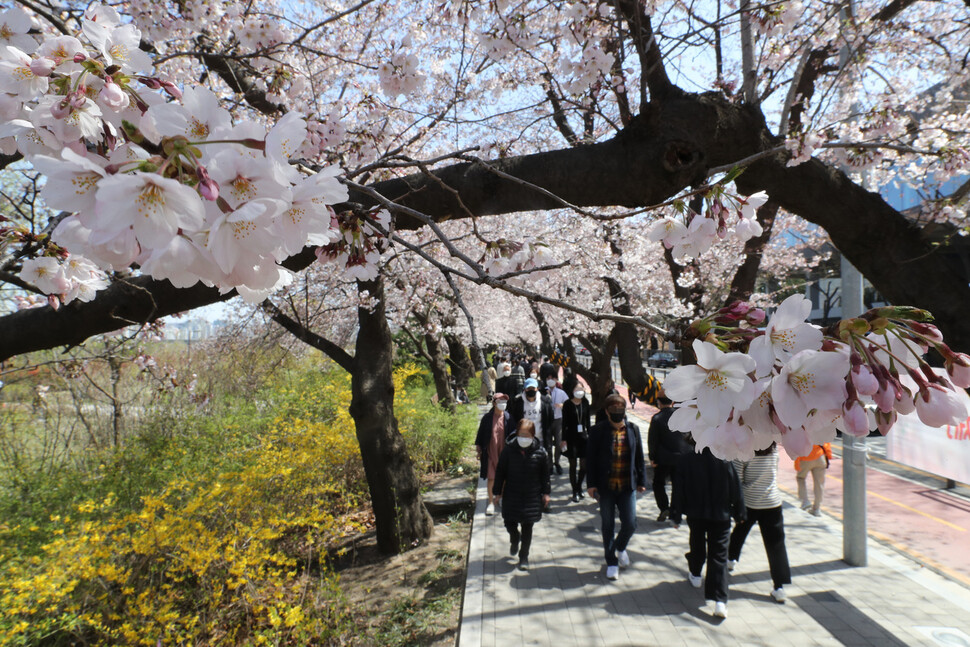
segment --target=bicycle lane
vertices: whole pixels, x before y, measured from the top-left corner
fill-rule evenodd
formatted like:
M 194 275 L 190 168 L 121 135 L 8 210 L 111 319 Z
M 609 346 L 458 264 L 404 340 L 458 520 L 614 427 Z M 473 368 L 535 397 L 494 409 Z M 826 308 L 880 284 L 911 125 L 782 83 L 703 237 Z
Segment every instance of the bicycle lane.
M 867 516 L 868 534 L 872 537 L 892 547 L 927 567 L 955 580 L 966 586 L 970 586 L 970 509 L 970 501 L 935 488 L 874 469 L 870 464 L 866 470 Z M 843 474 L 841 457 L 835 456 L 826 474 L 822 511 L 840 520 L 843 518 Z M 780 489 L 797 497 L 796 473 L 792 462 L 782 450 L 780 460 L 778 482 Z M 810 475 L 806 483 L 810 498 L 812 485 Z M 795 514 L 810 514 L 806 511 L 795 510 Z

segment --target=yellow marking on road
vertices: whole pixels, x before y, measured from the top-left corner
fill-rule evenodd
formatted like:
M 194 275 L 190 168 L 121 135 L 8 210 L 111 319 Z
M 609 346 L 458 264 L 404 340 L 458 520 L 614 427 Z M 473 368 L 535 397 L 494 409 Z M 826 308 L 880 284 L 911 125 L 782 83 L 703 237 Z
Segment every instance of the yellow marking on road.
M 925 512 L 902 503 L 867 489 L 867 494 L 878 498 L 898 506 L 912 512 L 916 513 L 933 520 L 959 531 L 967 532 L 967 529 Z M 842 483 L 842 480 L 833 476 L 826 477 Z

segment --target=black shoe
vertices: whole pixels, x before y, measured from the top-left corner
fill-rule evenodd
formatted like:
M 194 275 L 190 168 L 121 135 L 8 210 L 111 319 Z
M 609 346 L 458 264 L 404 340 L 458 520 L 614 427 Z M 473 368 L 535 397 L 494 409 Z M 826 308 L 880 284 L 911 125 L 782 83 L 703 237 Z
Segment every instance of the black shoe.
M 669 509 L 663 509 L 659 514 L 657 518 L 657 522 L 662 522 L 666 521 L 669 515 Z
M 527 558 L 524 558 L 519 560 L 518 569 L 521 571 L 528 571 L 529 569 L 529 562 Z
M 562 475 L 563 474 L 563 470 L 561 466 L 562 465 L 556 464 L 555 467 L 556 471 L 558 475 Z
M 578 503 L 580 500 L 580 496 L 578 493 L 574 493 L 572 496 L 572 501 Z
M 581 499 L 585 498 L 585 494 L 584 491 L 580 490 L 578 494 L 579 498 Z
M 516 556 L 519 551 L 519 541 L 511 541 L 510 546 L 510 556 Z

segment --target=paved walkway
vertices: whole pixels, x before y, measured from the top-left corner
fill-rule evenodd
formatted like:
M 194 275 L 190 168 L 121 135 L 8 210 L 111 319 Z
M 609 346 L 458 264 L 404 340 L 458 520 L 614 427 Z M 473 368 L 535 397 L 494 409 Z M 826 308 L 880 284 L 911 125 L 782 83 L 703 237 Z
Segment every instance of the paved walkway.
M 868 567 L 854 568 L 843 563 L 841 524 L 827 514 L 817 519 L 797 508 L 795 499 L 786 494 L 785 517 L 793 584 L 786 587 L 790 601 L 777 605 L 769 596 L 771 584 L 759 531 L 751 531 L 738 567 L 731 576 L 727 620 L 712 618 L 701 589 L 693 589 L 686 580 L 687 525 L 677 528 L 654 521 L 657 512 L 651 491 L 641 495 L 638 504 L 639 527 L 629 549 L 633 563 L 613 583 L 605 578 L 597 505 L 587 498 L 576 504 L 569 500 L 568 476 L 553 476 L 553 511 L 535 526 L 530 572 L 517 571 L 500 514 L 486 518 L 484 481 L 480 481 L 473 524 L 459 646 L 466 647 L 517 645 L 664 645 L 873 645 L 893 647 L 907 645 L 970 645 L 970 590 L 961 586 L 870 540 Z

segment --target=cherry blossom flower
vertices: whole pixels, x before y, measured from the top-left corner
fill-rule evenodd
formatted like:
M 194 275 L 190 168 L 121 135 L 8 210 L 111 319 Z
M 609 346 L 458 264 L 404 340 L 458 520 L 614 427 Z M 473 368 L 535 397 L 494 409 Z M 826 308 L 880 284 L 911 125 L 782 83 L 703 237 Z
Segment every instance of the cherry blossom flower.
M 753 372 L 756 363 L 748 356 L 738 352 L 724 353 L 708 341 L 695 340 L 692 347 L 697 358 L 697 364 L 692 366 L 680 366 L 670 373 L 663 384 L 669 398 L 679 402 L 696 398 L 698 411 L 706 421 L 712 424 L 719 424 L 727 419 L 735 407 L 739 410 L 747 409 L 758 395 L 754 384 L 747 374 Z
M 47 179 L 40 194 L 49 208 L 75 212 L 91 210 L 95 208 L 95 197 L 99 181 L 106 177 L 104 169 L 108 161 L 95 155 L 85 156 L 78 154 L 66 147 L 61 154 L 63 160 L 41 155 L 33 157 L 32 161 L 35 167 L 45 175 Z
M 49 82 L 47 76 L 38 76 L 31 67 L 32 61 L 31 56 L 19 49 L 8 45 L 1 45 L 0 50 L 0 84 L 4 88 L 4 92 L 15 95 L 23 100 L 29 100 L 47 91 Z
M 7 45 L 31 54 L 37 46 L 36 40 L 28 34 L 31 27 L 31 17 L 19 7 L 15 6 L 0 12 L 0 49 Z
M 227 135 L 232 126 L 230 113 L 220 106 L 217 96 L 206 88 L 200 86 L 187 88 L 184 92 L 181 103 L 163 103 L 150 107 L 145 118 L 150 119 L 159 134 L 165 136 L 184 136 L 191 142 L 201 142 L 210 139 L 217 139 Z
M 771 394 L 775 409 L 780 420 L 791 429 L 805 425 L 811 411 L 840 411 L 848 395 L 845 380 L 850 367 L 847 355 L 840 352 L 830 352 L 811 350 L 801 350 L 794 355 L 781 369 L 777 377 L 772 381 Z
M 99 184 L 96 196 L 99 226 L 112 234 L 119 233 L 131 226 L 141 244 L 152 247 L 166 246 L 181 228 L 196 232 L 204 223 L 204 211 L 201 199 L 196 191 L 174 180 L 143 172 L 117 174 L 103 179 Z
M 776 361 L 786 362 L 795 354 L 804 350 L 817 350 L 821 348 L 823 335 L 819 328 L 806 322 L 811 310 L 811 302 L 802 295 L 798 294 L 786 298 L 771 317 L 763 335 L 753 340 L 750 345 L 749 353 L 757 363 L 757 372 L 759 376 L 767 375 Z
M 55 257 L 39 257 L 23 261 L 21 277 L 25 280 L 47 294 L 65 294 L 70 288 L 70 284 L 61 265 Z

